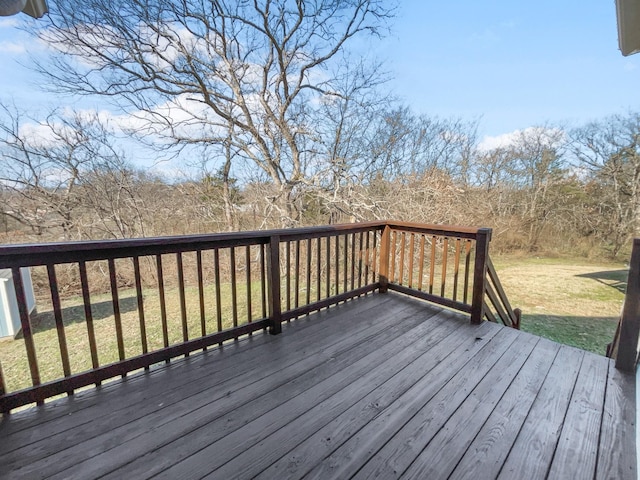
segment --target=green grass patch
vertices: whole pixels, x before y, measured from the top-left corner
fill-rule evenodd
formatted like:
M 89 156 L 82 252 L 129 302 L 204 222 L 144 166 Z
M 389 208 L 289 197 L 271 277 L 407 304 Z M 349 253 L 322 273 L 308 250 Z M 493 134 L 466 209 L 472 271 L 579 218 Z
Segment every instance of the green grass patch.
M 593 262 L 584 259 L 523 257 L 499 257 L 494 259 L 498 275 L 513 306 L 522 308 L 523 314 L 521 329 L 565 344 L 570 345 L 603 355 L 607 345 L 613 338 L 624 298 L 628 269 L 623 263 Z

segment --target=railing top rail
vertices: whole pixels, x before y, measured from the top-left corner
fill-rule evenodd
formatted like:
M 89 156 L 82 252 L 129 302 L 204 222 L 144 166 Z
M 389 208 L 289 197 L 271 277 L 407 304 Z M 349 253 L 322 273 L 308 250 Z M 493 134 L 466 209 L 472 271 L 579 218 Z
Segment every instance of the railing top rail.
M 461 238 L 476 238 L 479 232 L 490 232 L 491 229 L 479 227 L 473 227 L 449 225 L 429 224 L 425 224 L 409 222 L 394 221 L 390 220 L 385 222 L 385 224 L 392 228 L 411 231 L 419 233 L 423 233 L 441 236 L 453 236 Z
M 159 254 L 223 247 L 252 245 L 268 243 L 270 237 L 276 235 L 285 241 L 292 241 L 319 236 L 361 232 L 374 229 L 381 230 L 386 226 L 435 235 L 474 238 L 481 229 L 476 228 L 391 221 L 373 221 L 368 222 L 284 229 L 174 236 L 127 239 L 79 241 L 7 245 L 0 246 L 0 268 L 8 268 L 20 266 L 33 266 L 51 263 L 62 263 Z

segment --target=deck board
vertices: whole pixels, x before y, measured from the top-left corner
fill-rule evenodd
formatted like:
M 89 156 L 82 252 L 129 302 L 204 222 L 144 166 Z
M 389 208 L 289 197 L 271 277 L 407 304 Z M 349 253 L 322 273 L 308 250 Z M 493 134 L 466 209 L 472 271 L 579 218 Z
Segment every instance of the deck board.
M 555 478 L 593 479 L 595 475 L 598 446 L 598 440 L 604 404 L 605 384 L 602 380 L 608 373 L 608 359 L 590 355 L 585 355 L 581 367 L 571 401 L 564 420 L 560 437 L 551 466 L 549 477 Z
M 0 475 L 4 478 L 318 478 L 566 478 L 568 471 L 574 477 L 635 479 L 635 384 L 632 376 L 619 373 L 608 359 L 494 324 L 469 325 L 468 317 L 395 293 L 369 295 L 283 325 L 283 333 L 275 337 L 259 332 L 249 338 L 181 360 L 31 410 L 4 417 L 0 423 Z
M 521 369 L 498 404 L 494 408 L 482 427 L 462 456 L 450 478 L 454 480 L 470 480 L 496 478 L 522 426 L 560 347 L 557 343 L 541 339 L 525 364 Z
M 609 364 L 609 374 L 606 385 L 605 401 L 598 449 L 596 479 L 599 480 L 604 479 L 637 478 L 636 463 L 637 447 L 635 443 L 636 435 L 636 403 L 635 399 L 636 391 L 635 375 L 630 374 L 616 370 L 611 360 Z
M 494 409 L 500 402 L 515 376 L 527 360 L 537 343 L 539 339 L 531 336 L 520 337 L 503 355 L 498 361 L 499 368 L 494 367 L 482 380 L 436 434 L 431 439 L 413 463 L 400 477 L 410 479 L 419 479 L 439 477 L 449 477 L 460 460 L 460 452 L 468 450 L 469 446 Z
M 553 364 L 515 441 L 498 477 L 502 479 L 525 478 L 535 479 L 540 478 L 546 478 L 552 460 L 581 364 L 585 353 L 569 347 L 563 346 L 554 360 Z

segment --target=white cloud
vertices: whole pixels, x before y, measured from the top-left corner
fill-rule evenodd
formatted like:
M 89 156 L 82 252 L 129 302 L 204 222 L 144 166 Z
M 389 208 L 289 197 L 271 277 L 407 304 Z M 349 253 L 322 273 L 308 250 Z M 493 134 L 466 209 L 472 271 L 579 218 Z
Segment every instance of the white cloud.
M 515 130 L 511 132 L 495 136 L 485 136 L 478 145 L 478 150 L 483 151 L 487 151 L 500 148 L 508 148 L 514 145 L 522 139 L 537 139 L 542 142 L 552 146 L 560 141 L 564 138 L 564 132 L 558 128 L 536 127 L 528 127 L 523 130 Z
M 505 148 L 513 145 L 522 132 L 519 130 L 514 130 L 516 131 L 495 136 L 485 136 L 479 144 L 478 149 L 482 151 L 487 151 L 499 148 Z
M 26 49 L 25 45 L 17 42 L 2 41 L 4 42 L 0 42 L 0 53 L 19 54 L 26 53 Z
M 25 123 L 21 125 L 18 133 L 21 138 L 27 139 L 28 142 L 35 146 L 53 146 L 58 140 L 52 130 L 47 124 L 31 122 L 29 123 Z
M 17 18 L 1 18 L 0 21 L 0 28 L 14 28 L 18 26 L 19 22 Z

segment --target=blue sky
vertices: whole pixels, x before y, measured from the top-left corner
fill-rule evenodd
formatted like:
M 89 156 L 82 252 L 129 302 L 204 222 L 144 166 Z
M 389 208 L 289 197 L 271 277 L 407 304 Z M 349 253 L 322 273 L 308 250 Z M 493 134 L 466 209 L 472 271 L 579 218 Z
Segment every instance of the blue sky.
M 539 0 L 535 2 L 450 0 L 446 2 L 429 0 L 401 2 L 393 34 L 385 40 L 381 50 L 394 77 L 392 88 L 413 108 L 424 113 L 467 118 L 482 117 L 480 134 L 494 136 L 546 122 L 582 122 L 640 107 L 640 54 L 624 58 L 618 50 L 614 0 Z
M 640 54 L 624 58 L 618 50 L 614 1 L 539 0 L 535 2 L 451 0 L 447 2 L 428 0 L 401 0 L 391 35 L 375 46 L 375 53 L 385 61 L 387 69 L 393 78 L 389 85 L 395 94 L 419 113 L 467 119 L 480 119 L 480 137 L 495 136 L 547 122 L 577 124 L 612 114 L 640 108 Z M 66 105 L 73 103 L 71 98 L 54 99 L 38 92 L 33 74 L 18 63 L 27 61 L 23 50 L 27 39 L 15 27 L 16 18 L 0 19 L 0 97 L 5 100 L 12 96 L 18 105 L 36 108 L 44 103 Z

